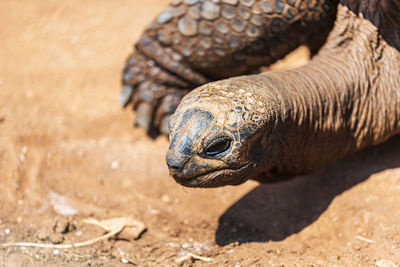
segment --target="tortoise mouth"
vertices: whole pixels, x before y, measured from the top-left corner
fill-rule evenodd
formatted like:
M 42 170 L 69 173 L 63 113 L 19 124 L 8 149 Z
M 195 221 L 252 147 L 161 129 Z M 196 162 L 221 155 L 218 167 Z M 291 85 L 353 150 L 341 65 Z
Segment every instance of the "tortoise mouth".
M 237 185 L 242 183 L 249 179 L 248 175 L 250 163 L 248 163 L 237 168 L 225 168 L 213 170 L 208 171 L 199 175 L 188 177 L 176 175 L 172 175 L 176 182 L 182 186 L 191 187 L 217 187 L 227 185 Z

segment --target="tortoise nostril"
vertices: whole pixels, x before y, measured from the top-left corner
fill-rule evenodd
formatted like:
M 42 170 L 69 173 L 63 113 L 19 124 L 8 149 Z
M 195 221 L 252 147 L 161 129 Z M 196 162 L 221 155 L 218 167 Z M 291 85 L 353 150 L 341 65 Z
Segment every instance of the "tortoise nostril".
M 169 169 L 170 169 L 176 172 L 181 170 L 183 166 L 177 166 L 171 165 L 167 163 Z
M 168 167 L 171 171 L 178 172 L 182 170 L 184 168 L 185 164 L 189 158 L 189 156 L 172 150 L 167 151 L 166 160 Z

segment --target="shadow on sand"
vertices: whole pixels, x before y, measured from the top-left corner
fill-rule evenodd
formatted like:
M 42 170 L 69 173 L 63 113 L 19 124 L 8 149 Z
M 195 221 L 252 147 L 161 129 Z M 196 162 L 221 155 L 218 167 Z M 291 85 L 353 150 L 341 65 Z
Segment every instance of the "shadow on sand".
M 277 241 L 282 240 L 291 235 L 300 231 L 315 221 L 327 208 L 335 197 L 353 186 L 366 180 L 373 174 L 388 169 L 400 167 L 400 135 L 381 145 L 366 149 L 342 160 L 330 167 L 317 173 L 304 176 L 299 176 L 286 182 L 274 184 L 262 184 L 251 191 L 230 207 L 220 218 L 215 238 L 217 244 L 223 246 L 236 241 L 240 243 L 254 242 Z

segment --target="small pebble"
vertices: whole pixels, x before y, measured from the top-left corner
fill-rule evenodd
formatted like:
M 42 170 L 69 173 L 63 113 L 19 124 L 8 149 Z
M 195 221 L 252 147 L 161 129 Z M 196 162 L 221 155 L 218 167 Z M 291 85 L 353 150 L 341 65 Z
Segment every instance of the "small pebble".
M 48 229 L 44 227 L 40 229 L 39 229 L 36 234 L 36 236 L 39 240 L 43 241 L 47 240 L 50 236 L 50 233 Z
M 51 243 L 55 244 L 59 244 L 63 242 L 64 241 L 64 237 L 63 235 L 59 233 L 56 233 L 52 235 L 51 238 Z
M 119 162 L 115 160 L 111 162 L 111 169 L 115 170 L 116 169 L 119 167 Z
M 57 249 L 53 250 L 53 252 L 54 255 L 59 255 L 60 253 L 61 252 Z
M 146 229 L 146 228 L 143 223 L 143 225 L 139 225 L 136 227 L 125 227 L 117 236 L 118 239 L 126 240 L 131 241 L 138 239 Z
M 4 231 L 6 235 L 10 234 L 10 232 L 11 232 L 9 228 L 6 228 Z
M 130 262 L 124 258 L 121 258 L 121 262 L 125 264 L 128 264 Z
M 72 232 L 76 230 L 76 228 L 75 224 L 74 224 L 70 222 L 68 226 L 67 232 Z
M 183 243 L 181 247 L 184 249 L 187 249 L 192 247 L 192 244 L 185 242 L 187 243 Z
M 378 267 L 397 267 L 397 264 L 389 260 L 383 259 L 379 260 L 374 264 Z
M 59 233 L 67 233 L 69 229 L 69 222 L 67 218 L 58 218 L 54 224 L 53 228 L 54 232 Z
M 167 195 L 163 195 L 161 198 L 162 201 L 166 203 L 170 203 L 170 199 Z

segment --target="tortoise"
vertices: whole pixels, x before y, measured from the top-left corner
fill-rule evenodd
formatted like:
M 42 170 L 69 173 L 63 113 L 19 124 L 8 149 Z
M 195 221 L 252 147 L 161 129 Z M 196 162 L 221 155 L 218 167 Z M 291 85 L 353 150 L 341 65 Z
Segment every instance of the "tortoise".
M 400 132 L 400 0 L 341 0 L 336 3 L 336 19 L 326 41 L 310 62 L 303 66 L 295 69 L 240 76 L 208 83 L 193 90 L 184 97 L 170 120 L 170 144 L 166 158 L 170 173 L 177 182 L 187 187 L 214 187 L 228 185 L 239 185 L 250 178 L 265 183 L 275 182 L 322 168 L 347 155 L 363 148 L 381 143 Z M 279 12 L 282 1 L 240 1 L 253 2 L 252 6 L 260 7 L 262 14 L 266 13 L 261 7 L 269 2 L 275 12 Z M 294 7 L 296 15 L 300 12 L 300 6 L 305 2 L 309 3 L 314 1 L 287 1 L 284 8 Z M 320 26 L 312 23 L 305 27 L 311 31 Z M 231 64 L 234 70 L 237 65 Z
M 160 132 L 165 134 L 169 133 L 168 121 L 170 116 L 175 110 L 184 95 L 192 89 L 208 82 L 245 74 L 253 74 L 259 72 L 260 66 L 268 65 L 283 57 L 300 45 L 307 45 L 314 55 L 322 45 L 334 23 L 337 1 L 327 0 L 312 1 L 278 0 L 274 1 L 248 0 L 174 0 L 145 30 L 135 45 L 136 49 L 127 59 L 123 69 L 122 81 L 123 87 L 120 97 L 120 104 L 124 107 L 131 103 L 136 111 L 136 125 L 156 134 Z

